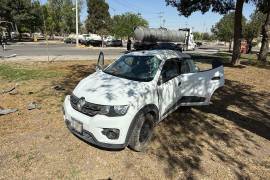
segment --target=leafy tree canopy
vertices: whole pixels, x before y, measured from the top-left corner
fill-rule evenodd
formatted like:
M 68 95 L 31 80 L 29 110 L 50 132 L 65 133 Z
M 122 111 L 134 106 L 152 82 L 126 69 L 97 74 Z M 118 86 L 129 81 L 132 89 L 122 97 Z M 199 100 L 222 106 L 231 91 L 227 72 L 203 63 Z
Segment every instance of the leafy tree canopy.
M 148 22 L 144 19 L 138 14 L 130 13 L 124 13 L 126 14 L 118 15 L 114 16 L 112 20 L 113 23 L 112 28 L 112 32 L 115 36 L 120 37 L 129 37 L 133 36 L 133 31 L 136 26 L 143 26 L 148 27 Z
M 13 1 L 5 0 L 1 0 L 0 5 L 0 14 L 1 20 L 4 20 L 16 23 L 20 32 L 26 32 L 24 31 L 32 32 L 39 28 L 41 26 L 42 22 L 41 12 L 41 8 L 40 4 L 38 0 L 32 0 L 34 1 L 28 0 Z
M 211 30 L 219 40 L 223 41 L 228 42 L 232 41 L 234 33 L 234 13 L 232 12 L 230 13 L 225 15 L 221 18 L 219 22 L 217 22 Z
M 104 1 L 106 0 L 87 0 L 87 4 L 88 10 L 87 9 L 88 15 L 86 22 L 86 28 L 88 32 L 99 34 L 106 34 L 110 31 L 111 25 L 111 20 L 109 12 L 109 5 Z
M 255 38 L 259 36 L 261 32 L 262 25 L 264 24 L 266 17 L 266 15 L 259 11 L 255 11 L 255 12 L 251 14 L 250 19 L 246 24 L 244 27 L 244 33 L 243 31 L 244 38 L 248 40 L 250 42 Z
M 230 13 L 225 15 L 221 18 L 219 22 L 218 22 L 213 26 L 211 30 L 216 36 L 219 40 L 229 42 L 233 39 L 234 35 L 234 16 L 235 16 L 234 12 L 230 12 Z M 247 21 L 245 17 L 243 15 L 242 18 L 242 26 L 246 27 L 246 21 Z
M 193 12 L 200 11 L 203 13 L 205 13 L 210 10 L 221 14 L 225 14 L 230 10 L 234 9 L 235 7 L 235 1 L 233 0 L 165 0 L 167 3 L 167 5 L 172 5 L 170 6 L 176 7 L 180 15 L 183 15 L 187 17 L 191 15 Z
M 258 10 L 264 14 L 267 14 L 270 10 L 270 1 L 268 0 L 254 0 L 256 3 Z

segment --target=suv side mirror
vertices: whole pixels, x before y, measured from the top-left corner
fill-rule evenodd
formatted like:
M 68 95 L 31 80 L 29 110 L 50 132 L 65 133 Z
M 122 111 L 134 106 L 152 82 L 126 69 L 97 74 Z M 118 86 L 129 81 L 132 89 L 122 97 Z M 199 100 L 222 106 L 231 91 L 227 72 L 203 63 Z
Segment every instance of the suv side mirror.
M 96 71 L 101 70 L 103 69 L 104 65 L 104 53 L 101 51 L 99 55 L 98 61 L 96 67 Z

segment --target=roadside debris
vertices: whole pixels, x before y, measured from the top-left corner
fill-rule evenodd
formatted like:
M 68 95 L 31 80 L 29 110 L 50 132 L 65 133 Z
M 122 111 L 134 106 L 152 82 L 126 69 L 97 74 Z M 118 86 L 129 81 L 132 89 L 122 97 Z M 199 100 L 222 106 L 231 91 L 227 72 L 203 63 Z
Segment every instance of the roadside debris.
M 2 90 L 1 93 L 2 94 L 3 94 L 9 93 L 15 90 L 16 88 L 16 86 L 6 89 Z
M 18 93 L 19 92 L 15 89 L 11 91 L 8 93 L 11 95 L 17 95 Z
M 41 109 L 41 106 L 35 102 L 30 102 L 32 103 L 28 104 L 28 110 L 39 109 Z
M 5 89 L 4 88 L 1 92 L 0 90 L 0 94 L 4 94 L 9 93 L 10 95 L 14 95 L 18 94 L 18 90 L 17 92 L 16 88 L 18 85 L 18 83 L 15 84 L 15 85 L 9 88 Z
M 3 115 L 4 115 L 16 112 L 17 111 L 19 110 L 17 109 L 0 109 L 0 116 Z
M 64 87 L 60 85 L 57 85 L 52 88 L 58 91 L 64 91 L 66 89 Z

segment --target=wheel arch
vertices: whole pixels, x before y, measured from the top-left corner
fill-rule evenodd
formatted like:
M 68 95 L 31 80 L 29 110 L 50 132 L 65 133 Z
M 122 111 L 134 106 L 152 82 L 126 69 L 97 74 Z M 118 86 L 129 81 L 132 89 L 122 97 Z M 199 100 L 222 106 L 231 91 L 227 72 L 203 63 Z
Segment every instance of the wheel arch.
M 134 117 L 129 127 L 126 138 L 125 143 L 126 147 L 129 143 L 129 140 L 134 129 L 138 119 L 139 115 L 141 115 L 141 113 L 146 114 L 146 113 L 150 113 L 154 117 L 155 125 L 159 120 L 159 111 L 156 105 L 154 104 L 150 104 L 146 105 L 139 110 Z

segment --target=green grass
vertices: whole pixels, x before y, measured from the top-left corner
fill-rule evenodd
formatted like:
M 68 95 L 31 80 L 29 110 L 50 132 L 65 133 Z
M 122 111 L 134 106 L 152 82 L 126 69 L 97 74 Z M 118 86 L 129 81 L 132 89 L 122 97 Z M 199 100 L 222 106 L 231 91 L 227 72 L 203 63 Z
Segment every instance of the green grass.
M 9 65 L 1 64 L 0 65 L 0 76 L 8 80 L 12 80 L 19 81 L 35 79 L 41 79 L 57 77 L 62 75 L 63 73 L 55 71 L 48 70 L 32 69 L 21 67 L 13 67 Z

